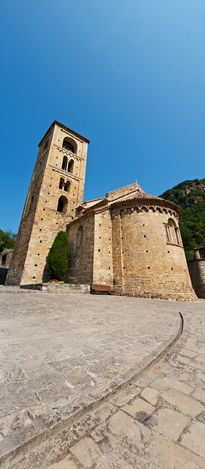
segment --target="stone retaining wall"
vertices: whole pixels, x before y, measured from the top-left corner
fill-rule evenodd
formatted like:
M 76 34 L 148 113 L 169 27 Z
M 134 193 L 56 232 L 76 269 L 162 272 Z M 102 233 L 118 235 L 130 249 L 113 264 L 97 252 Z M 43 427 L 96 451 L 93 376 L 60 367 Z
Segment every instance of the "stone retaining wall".
M 25 285 L 21 286 L 21 288 L 26 289 L 36 290 L 40 290 L 43 292 L 50 293 L 73 294 L 77 293 L 78 294 L 89 294 L 90 292 L 90 285 L 86 284 L 71 284 L 51 283 L 43 283 L 41 284 L 35 284 Z

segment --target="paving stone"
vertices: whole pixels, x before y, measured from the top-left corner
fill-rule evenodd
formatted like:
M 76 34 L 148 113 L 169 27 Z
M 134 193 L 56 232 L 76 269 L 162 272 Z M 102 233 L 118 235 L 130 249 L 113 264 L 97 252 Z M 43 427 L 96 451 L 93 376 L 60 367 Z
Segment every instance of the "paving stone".
M 93 465 L 98 463 L 100 460 L 102 456 L 98 446 L 97 445 L 91 438 L 84 438 L 84 439 L 80 441 L 70 449 L 71 453 L 74 455 L 85 468 L 89 468 Z
M 203 406 L 197 401 L 176 390 L 171 390 L 164 392 L 162 395 L 163 399 L 170 403 L 172 405 L 176 407 L 182 412 L 185 414 L 194 418 L 195 417 L 199 414 L 204 411 L 204 406 Z
M 197 355 L 195 358 L 195 360 L 200 362 L 205 363 L 205 354 L 199 354 L 201 355 Z
M 155 365 L 150 368 L 150 372 L 153 373 L 158 374 L 162 372 L 162 371 L 166 366 L 166 362 L 161 360 L 159 361 L 155 364 Z
M 191 350 L 184 348 L 183 347 L 180 351 L 180 354 L 185 356 L 191 358 L 195 357 L 197 353 Z
M 134 451 L 143 449 L 144 445 L 148 441 L 150 436 L 150 432 L 145 426 L 138 422 L 133 419 L 120 409 L 116 414 L 111 417 L 108 422 L 108 429 L 113 435 L 119 439 L 121 443 Z
M 156 405 L 158 401 L 159 393 L 156 389 L 149 387 L 147 387 L 142 391 L 141 396 L 141 397 L 147 401 L 154 406 Z
M 73 433 L 79 438 L 83 436 L 87 433 L 92 431 L 93 429 L 99 425 L 101 421 L 105 422 L 112 414 L 116 412 L 116 408 L 112 405 L 109 403 L 104 403 L 106 404 L 102 405 L 97 409 L 86 414 L 80 419 L 76 421 L 75 422 L 70 428 Z
M 62 431 L 57 435 L 52 437 L 44 442 L 36 448 L 32 450 L 18 462 L 16 464 L 12 465 L 12 469 L 44 469 L 60 460 L 66 457 L 69 451 L 70 446 L 76 441 L 76 437 L 67 429 Z
M 165 376 L 161 376 L 154 381 L 152 383 L 152 387 L 158 389 L 158 390 L 162 390 L 175 389 L 184 393 L 185 394 L 189 394 L 191 393 L 193 389 L 190 385 L 179 380 L 174 376 L 169 376 L 169 374 Z
M 157 469 L 180 469 L 184 468 L 189 469 L 204 469 L 204 462 L 192 454 L 176 444 L 169 441 L 160 436 L 156 436 L 153 440 L 145 453 L 150 457 L 150 468 Z
M 197 389 L 197 391 L 193 393 L 193 397 L 197 399 L 205 404 L 205 389 Z
M 30 293 L 17 295 L 0 293 L 3 306 L 0 316 L 1 343 L 2 357 L 0 361 L 0 412 L 2 416 L 0 423 L 0 451 L 16 450 L 19 458 L 19 445 L 31 438 L 35 443 L 36 430 L 45 431 L 50 435 L 51 429 L 57 425 L 61 428 L 62 421 L 84 408 L 85 415 L 66 430 L 44 442 L 13 464 L 12 469 L 45 469 L 60 463 L 75 464 L 78 469 L 88 468 L 97 469 L 174 469 L 184 467 L 191 469 L 205 467 L 205 460 L 184 445 L 180 447 L 179 440 L 187 435 L 182 433 L 176 444 L 166 438 L 176 439 L 188 417 L 168 407 L 173 406 L 184 412 L 191 409 L 191 415 L 196 415 L 198 424 L 205 425 L 205 409 L 196 397 L 187 395 L 199 391 L 202 402 L 205 373 L 203 358 L 205 351 L 205 327 L 204 302 L 182 303 L 121 297 L 80 296 L 73 297 Z M 172 347 L 166 356 L 138 377 L 138 373 L 168 344 L 178 331 L 178 323 L 175 319 L 179 306 L 185 320 L 185 329 L 181 341 L 184 346 L 172 355 Z M 160 410 L 147 401 L 150 388 L 165 395 L 167 399 Z M 108 394 L 135 375 L 135 380 L 126 389 L 116 393 L 109 401 L 100 406 L 97 400 Z M 145 453 L 148 445 L 153 443 L 155 448 L 147 460 Z M 96 411 L 86 411 L 86 406 L 91 403 L 97 406 Z M 79 451 L 79 459 L 76 455 L 69 459 L 69 451 Z M 162 440 L 156 440 L 155 433 L 160 431 Z M 156 461 L 156 451 L 160 452 L 159 465 Z M 188 341 L 183 341 L 186 334 L 190 334 Z M 33 428 L 38 420 L 39 428 Z M 184 363 L 180 362 L 179 353 Z M 200 358 L 195 360 L 193 354 Z M 138 396 L 142 392 L 144 398 Z M 162 405 L 159 399 L 157 405 Z
M 156 425 L 154 425 L 154 429 L 165 436 L 174 440 L 175 441 L 177 441 L 180 435 L 188 423 L 189 422 L 189 418 L 184 415 L 180 413 L 167 408 L 160 408 L 158 412 L 155 414 L 154 418 L 156 422 Z
M 156 379 L 156 373 L 149 371 L 139 378 L 136 379 L 136 385 L 140 387 L 145 387 L 149 385 Z
M 138 387 L 134 385 L 130 385 L 125 389 L 118 392 L 111 398 L 109 402 L 114 405 L 118 407 L 121 407 L 125 405 L 137 395 L 141 392 L 141 388 Z
M 177 358 L 177 361 L 180 363 L 182 363 L 191 367 L 195 367 L 194 358 L 193 360 L 188 357 L 183 356 L 179 354 Z
M 155 410 L 155 408 L 153 406 L 142 399 L 140 398 L 135 398 L 131 403 L 126 406 L 123 407 L 123 410 L 133 417 L 134 417 L 141 422 L 145 421 L 148 418 L 152 415 Z
M 54 464 L 48 467 L 50 468 L 47 469 L 78 469 L 78 468 L 74 462 L 75 461 L 73 461 L 69 458 L 70 459 L 66 458 L 64 460 Z
M 204 458 L 205 458 L 205 425 L 199 422 L 197 422 L 192 424 L 188 432 L 182 436 L 182 440 L 181 441 L 182 445 L 186 447 L 199 455 Z
M 96 467 L 96 469 L 135 469 L 133 468 L 140 469 L 150 469 L 149 465 L 143 457 L 138 455 L 132 451 L 127 447 L 122 446 L 116 438 L 108 432 L 104 432 L 104 438 L 102 438 L 99 444 L 102 455 L 102 459 Z
M 39 392 L 38 395 L 39 399 L 44 402 L 57 401 L 64 398 L 66 399 L 70 397 L 69 396 L 73 394 L 73 390 L 68 386 L 65 384 L 54 384 L 49 386 L 44 390 Z

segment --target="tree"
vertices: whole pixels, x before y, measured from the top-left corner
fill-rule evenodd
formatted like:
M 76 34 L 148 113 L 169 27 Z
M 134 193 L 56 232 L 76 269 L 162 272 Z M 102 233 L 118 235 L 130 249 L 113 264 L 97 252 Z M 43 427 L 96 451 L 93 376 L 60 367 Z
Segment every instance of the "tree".
M 1 230 L 0 231 L 0 252 L 4 250 L 5 249 L 13 249 L 15 244 L 15 235 L 10 232 L 8 232 L 8 233 Z
M 160 197 L 167 199 L 181 206 L 182 210 L 182 214 L 180 220 L 180 227 L 187 260 L 192 260 L 194 249 L 203 246 L 204 242 L 205 228 L 205 178 L 199 180 L 199 179 L 184 181 L 173 188 L 168 190 L 163 194 Z
M 57 235 L 50 250 L 48 258 L 50 270 L 53 277 L 54 278 L 60 281 L 63 281 L 67 272 L 68 268 L 68 256 L 69 252 L 68 243 L 68 238 L 66 232 L 60 231 Z

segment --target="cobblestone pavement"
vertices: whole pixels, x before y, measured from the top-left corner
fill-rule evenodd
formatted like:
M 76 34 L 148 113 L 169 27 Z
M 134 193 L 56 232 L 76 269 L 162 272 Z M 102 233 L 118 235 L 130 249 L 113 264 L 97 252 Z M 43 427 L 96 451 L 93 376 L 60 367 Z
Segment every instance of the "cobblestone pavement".
M 68 297 L 29 292 L 20 294 L 0 293 L 0 303 L 4 304 L 1 316 L 1 394 L 0 447 L 3 455 L 10 453 L 10 458 L 3 460 L 1 467 L 16 469 L 79 469 L 88 468 L 113 469 L 148 468 L 181 469 L 183 464 L 188 469 L 205 468 L 205 302 L 189 303 L 85 295 Z M 179 324 L 178 310 L 182 312 L 185 320 L 185 328 L 181 337 L 164 357 L 151 363 L 171 342 L 177 335 Z

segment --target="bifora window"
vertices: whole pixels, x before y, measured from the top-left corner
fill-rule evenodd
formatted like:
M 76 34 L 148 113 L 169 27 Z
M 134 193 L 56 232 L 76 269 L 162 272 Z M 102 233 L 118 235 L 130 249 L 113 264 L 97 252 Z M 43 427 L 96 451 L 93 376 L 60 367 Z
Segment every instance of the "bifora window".
M 65 155 L 64 155 L 62 163 L 62 168 L 65 172 L 66 171 L 70 173 L 73 173 L 74 165 L 74 161 L 72 158 L 68 163 L 68 157 Z
M 177 245 L 182 246 L 182 241 L 179 227 L 178 227 L 173 219 L 169 219 L 167 224 L 165 224 L 166 235 L 167 239 L 167 243 Z
M 60 178 L 59 187 L 59 189 L 63 190 L 67 192 L 70 190 L 70 181 L 65 181 L 64 178 Z

